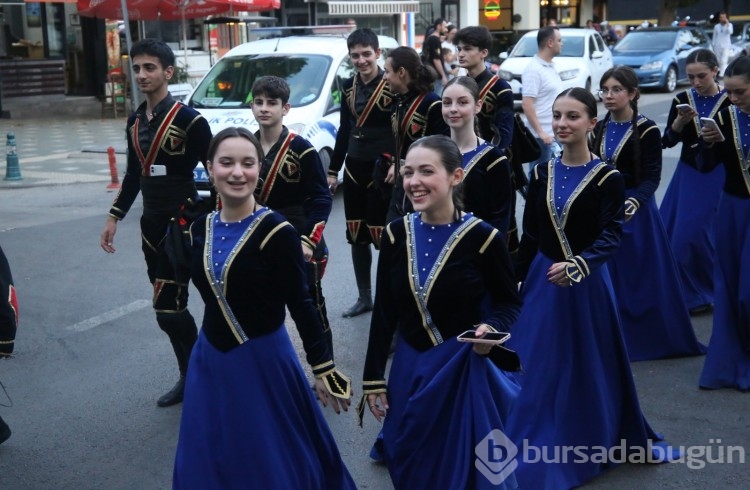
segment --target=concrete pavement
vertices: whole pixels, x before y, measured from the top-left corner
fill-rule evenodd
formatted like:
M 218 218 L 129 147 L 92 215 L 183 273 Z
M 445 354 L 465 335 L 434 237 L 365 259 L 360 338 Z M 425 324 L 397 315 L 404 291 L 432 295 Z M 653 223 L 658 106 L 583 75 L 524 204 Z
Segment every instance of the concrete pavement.
M 7 147 L 2 151 L 3 155 L 0 164 L 0 189 L 77 183 L 96 182 L 109 183 L 111 179 L 106 149 L 110 146 L 115 148 L 119 177 L 121 181 L 125 168 L 125 151 L 126 147 L 125 130 L 126 118 L 94 119 L 83 119 L 36 119 L 14 120 L 0 119 L 0 144 L 6 147 L 8 132 L 14 133 L 22 180 L 14 181 L 4 180 L 6 173 Z

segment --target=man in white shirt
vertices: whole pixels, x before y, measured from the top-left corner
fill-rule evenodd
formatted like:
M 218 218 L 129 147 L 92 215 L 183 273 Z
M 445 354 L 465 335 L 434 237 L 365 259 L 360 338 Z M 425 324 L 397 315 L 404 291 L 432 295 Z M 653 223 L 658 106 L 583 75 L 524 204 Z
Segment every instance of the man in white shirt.
M 559 150 L 559 146 L 555 141 L 552 129 L 552 106 L 555 99 L 563 89 L 562 81 L 557 73 L 553 59 L 562 49 L 562 38 L 559 29 L 555 26 L 547 26 L 540 29 L 537 36 L 538 52 L 527 66 L 522 75 L 522 109 L 534 134 L 542 149 L 542 154 L 538 160 L 530 164 L 531 169 L 539 163 L 549 161 Z
M 719 76 L 723 77 L 728 62 L 731 45 L 731 37 L 733 34 L 733 26 L 728 20 L 726 12 L 720 12 L 719 17 L 719 21 L 714 27 L 712 44 L 713 42 L 713 48 L 719 62 Z

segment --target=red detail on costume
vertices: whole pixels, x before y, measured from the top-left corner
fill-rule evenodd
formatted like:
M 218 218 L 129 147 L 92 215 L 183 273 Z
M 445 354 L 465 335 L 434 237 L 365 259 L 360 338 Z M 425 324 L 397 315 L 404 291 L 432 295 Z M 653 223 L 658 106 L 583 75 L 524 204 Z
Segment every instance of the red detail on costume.
M 412 122 L 411 129 L 411 134 L 417 135 L 415 134 L 417 134 L 421 131 L 423 126 L 421 124 L 413 123 Z
M 362 222 L 359 220 L 353 220 L 351 221 L 347 221 L 347 228 L 351 237 L 352 242 L 356 243 L 360 227 Z
M 9 290 L 9 294 L 8 301 L 10 305 L 14 312 L 16 325 L 18 325 L 19 315 L 19 308 L 17 296 L 15 288 L 13 285 L 10 285 Z
M 309 236 L 310 240 L 317 245 L 320 241 L 322 237 L 325 225 L 325 222 L 317 222 L 314 226 Z
M 385 227 L 379 226 L 375 227 L 375 226 L 368 227 L 373 244 L 379 249 L 380 247 L 382 232 Z
M 164 286 L 164 281 L 158 279 L 154 282 L 153 286 L 154 290 L 153 300 L 153 304 L 156 305 L 157 300 L 160 293 Z

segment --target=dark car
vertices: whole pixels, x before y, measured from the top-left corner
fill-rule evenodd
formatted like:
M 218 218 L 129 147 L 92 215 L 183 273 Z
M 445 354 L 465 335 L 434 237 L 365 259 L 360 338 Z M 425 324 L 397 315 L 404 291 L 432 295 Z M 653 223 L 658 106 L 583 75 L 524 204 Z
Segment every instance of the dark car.
M 658 88 L 666 92 L 674 91 L 678 83 L 687 82 L 686 65 L 686 59 L 691 51 L 701 48 L 711 48 L 710 43 L 702 30 L 698 27 L 657 27 L 653 28 L 643 28 L 631 31 L 612 48 L 614 65 L 620 64 L 632 67 L 638 76 L 639 86 L 643 88 L 652 87 Z

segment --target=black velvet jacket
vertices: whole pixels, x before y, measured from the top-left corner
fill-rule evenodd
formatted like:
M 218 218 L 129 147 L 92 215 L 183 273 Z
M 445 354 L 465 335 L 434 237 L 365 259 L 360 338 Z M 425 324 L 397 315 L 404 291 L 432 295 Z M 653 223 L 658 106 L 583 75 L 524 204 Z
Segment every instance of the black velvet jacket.
M 623 176 L 611 166 L 603 164 L 592 170 L 587 184 L 572 195 L 568 202 L 569 207 L 566 217 L 561 222 L 573 259 L 583 277 L 591 270 L 603 265 L 618 249 L 622 235 L 624 194 Z M 535 167 L 530 181 L 523 221 L 523 231 L 516 270 L 518 280 L 524 281 L 531 262 L 538 251 L 558 263 L 569 260 L 556 218 L 557 212 L 549 203 L 551 197 L 554 203 L 553 183 L 550 178 L 549 165 L 542 164 Z
M 424 351 L 483 322 L 500 331 L 509 331 L 519 314 L 521 302 L 513 276 L 511 263 L 503 237 L 496 229 L 476 218 L 463 230 L 449 248 L 427 289 L 426 304 L 435 328 L 428 326 L 416 296 L 418 286 L 412 272 L 413 244 L 414 236 L 408 224 L 411 214 L 388 224 L 383 234 L 378 265 L 376 294 L 363 379 L 366 392 L 384 391 L 386 363 L 393 334 L 397 330 L 404 341 L 419 351 Z M 488 295 L 490 299 L 489 309 L 485 302 Z
M 208 341 L 219 350 L 226 352 L 247 341 L 283 327 L 287 306 L 300 334 L 309 364 L 316 370 L 323 366 L 332 367 L 331 357 L 315 307 L 309 294 L 298 232 L 278 213 L 267 211 L 256 223 L 233 257 L 228 257 L 225 277 L 220 278 L 224 294 L 231 310 L 241 326 L 241 332 L 237 332 L 211 286 L 208 268 L 213 266 L 207 257 L 208 221 L 214 218 L 213 213 L 196 220 L 191 227 L 190 240 L 192 260 L 191 267 L 191 277 L 203 299 L 205 307 L 202 329 Z
M 635 135 L 631 132 L 630 136 L 613 158 L 603 154 L 604 137 L 602 140 L 602 145 L 598 148 L 592 148 L 592 151 L 608 163 L 616 167 L 623 177 L 626 189 L 636 189 L 632 197 L 642 205 L 652 197 L 660 183 L 662 168 L 662 151 L 661 134 L 655 122 L 641 115 L 637 121 L 640 138 L 640 156 L 638 164 L 631 156 L 635 154 L 634 141 Z M 597 122 L 593 135 L 606 130 L 607 120 Z
M 421 94 L 415 91 L 410 91 L 405 95 L 396 95 L 395 102 L 392 106 L 391 121 L 392 130 L 398 150 L 393 152 L 394 156 L 404 159 L 409 148 L 413 142 L 424 136 L 440 134 L 450 136 L 450 130 L 442 117 L 442 103 L 439 96 L 433 92 L 429 92 L 416 103 Z
M 129 117 L 127 124 L 127 167 L 121 188 L 108 214 L 121 221 L 128 212 L 139 192 L 143 192 L 144 214 L 155 213 L 168 217 L 175 215 L 186 198 L 194 197 L 197 193 L 193 179 L 193 171 L 198 163 L 206 161 L 208 148 L 212 135 L 209 125 L 205 118 L 193 109 L 173 100 L 171 96 L 168 96 L 154 108 L 154 117 L 149 123 L 145 114 L 146 103 L 141 104 L 137 111 Z M 150 165 L 165 165 L 167 175 L 151 176 Z M 139 157 L 139 151 L 146 161 L 144 168 Z
M 692 96 L 691 92 L 692 88 L 677 94 L 673 99 L 668 117 L 667 124 L 662 137 L 662 144 L 664 148 L 671 148 L 681 142 L 682 146 L 680 156 L 680 162 L 689 165 L 694 168 L 699 169 L 703 166 L 703 161 L 700 155 L 704 145 L 703 140 L 699 137 L 701 126 L 698 115 L 695 117 L 691 123 L 686 124 L 682 131 L 678 133 L 672 130 L 671 127 L 678 115 L 677 104 L 690 104 L 695 110 L 695 105 L 691 103 Z M 713 110 L 711 116 L 712 117 L 720 110 L 731 105 L 731 103 L 725 93 L 722 94 Z
M 512 89 L 507 81 L 499 77 L 488 91 L 484 99 L 482 107 L 477 117 L 480 136 L 503 150 L 509 147 L 512 141 L 513 131 L 514 103 Z M 488 69 L 475 78 L 481 93 L 493 75 Z
M 742 198 L 750 199 L 750 169 L 747 160 L 743 154 L 742 142 L 740 138 L 740 132 L 737 128 L 737 114 L 740 110 L 735 106 L 731 106 L 719 112 L 715 118 L 726 141 L 706 146 L 703 156 L 706 163 L 702 170 L 709 171 L 724 162 L 726 174 L 724 192 Z
M 512 213 L 514 212 L 514 191 L 512 187 L 510 162 L 499 149 L 490 145 L 485 151 L 477 153 L 467 166 L 463 186 L 463 194 L 464 208 L 496 228 L 507 238 Z
M 380 68 L 378 75 L 367 84 L 363 83 L 358 74 L 343 83 L 340 110 L 340 122 L 335 145 L 328 171 L 328 176 L 336 176 L 343 165 L 346 155 L 362 160 L 374 161 L 383 153 L 391 153 L 395 147 L 395 142 L 391 129 L 391 107 L 394 102 L 394 98 L 386 82 L 379 91 L 378 88 L 384 74 Z M 357 127 L 357 122 L 372 100 L 371 109 L 362 123 L 361 127 Z

